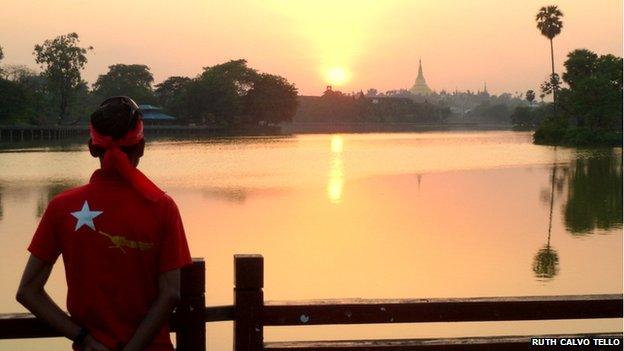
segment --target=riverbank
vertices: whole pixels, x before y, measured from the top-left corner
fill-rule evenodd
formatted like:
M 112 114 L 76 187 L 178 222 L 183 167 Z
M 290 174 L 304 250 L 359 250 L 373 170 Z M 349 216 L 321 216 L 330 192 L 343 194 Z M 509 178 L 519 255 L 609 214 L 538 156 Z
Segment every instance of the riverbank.
M 145 135 L 150 138 L 176 137 L 175 138 L 258 136 L 284 136 L 296 134 L 337 133 L 390 133 L 413 132 L 446 131 L 508 131 L 513 130 L 513 126 L 505 124 L 485 124 L 469 123 L 447 123 L 437 124 L 415 123 L 284 123 L 274 126 L 244 126 L 232 128 L 226 128 L 210 126 L 191 126 L 173 125 L 167 126 L 149 125 L 145 126 Z M 0 126 L 0 145 L 19 143 L 28 144 L 32 146 L 46 145 L 52 142 L 63 141 L 82 140 L 88 136 L 88 130 L 85 125 L 78 126 Z
M 601 132 L 593 131 L 588 128 L 558 128 L 543 125 L 534 132 L 533 137 L 534 143 L 540 145 L 562 146 L 579 147 L 622 147 L 623 140 L 622 137 L 622 132 Z
M 42 143 L 47 143 L 62 140 L 68 140 L 88 137 L 88 128 L 83 125 L 78 126 L 0 126 L 0 144 L 6 143 L 27 142 L 35 144 Z M 280 126 L 261 126 L 247 127 L 225 128 L 209 126 L 182 126 L 178 125 L 164 126 L 149 125 L 144 128 L 146 136 L 153 137 L 169 136 L 173 137 L 186 136 L 190 136 L 194 137 L 199 136 L 208 137 L 231 136 L 271 136 L 282 135 Z
M 453 123 L 400 123 L 396 122 L 388 123 L 362 123 L 358 122 L 346 123 L 326 123 L 304 122 L 296 122 L 292 123 L 281 123 L 282 131 L 286 134 L 304 134 L 327 133 L 384 133 L 407 132 L 449 131 L 495 131 L 493 130 L 507 131 L 512 130 L 513 126 L 506 124 L 484 124 L 471 122 Z

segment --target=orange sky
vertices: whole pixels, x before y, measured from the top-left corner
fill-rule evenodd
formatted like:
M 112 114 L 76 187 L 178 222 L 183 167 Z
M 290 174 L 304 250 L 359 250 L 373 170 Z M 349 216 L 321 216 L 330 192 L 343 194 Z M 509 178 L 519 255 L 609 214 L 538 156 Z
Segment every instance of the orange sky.
M 528 0 L 499 1 L 421 0 L 356 1 L 324 0 L 307 1 L 267 0 L 263 1 L 151 0 L 134 1 L 42 0 L 2 0 L 0 15 L 0 46 L 4 46 L 5 64 L 25 64 L 34 67 L 33 46 L 48 38 L 74 31 L 79 33 L 83 44 L 95 46 L 83 75 L 91 83 L 113 63 L 141 63 L 150 66 L 157 83 L 172 75 L 196 76 L 202 68 L 232 59 L 246 58 L 251 66 L 263 71 L 282 75 L 297 86 L 301 94 L 317 95 L 323 92 L 329 71 L 337 68 L 346 71 L 346 82 L 337 88 L 349 92 L 374 87 L 381 91 L 411 87 L 416 76 L 418 58 L 422 57 L 426 79 L 433 90 L 479 90 L 485 80 L 491 93 L 535 90 L 550 70 L 548 41 L 535 29 L 534 16 L 541 5 L 557 4 L 565 14 L 563 32 L 555 41 L 555 57 L 560 68 L 566 53 L 575 48 L 586 48 L 602 53 L 612 53 L 622 57 L 622 0 L 581 1 L 577 0 L 549 2 Z

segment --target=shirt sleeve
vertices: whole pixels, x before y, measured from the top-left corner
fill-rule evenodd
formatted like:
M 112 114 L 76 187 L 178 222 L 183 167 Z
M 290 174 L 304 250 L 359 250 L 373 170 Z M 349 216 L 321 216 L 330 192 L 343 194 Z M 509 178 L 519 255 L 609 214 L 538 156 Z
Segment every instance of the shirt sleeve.
M 28 251 L 36 257 L 51 264 L 54 264 L 61 253 L 61 247 L 56 228 L 57 218 L 56 203 L 53 199 L 48 205 L 36 230 L 28 249 Z
M 167 196 L 167 201 L 165 207 L 165 220 L 163 236 L 160 247 L 159 262 L 159 274 L 170 270 L 177 269 L 192 263 L 188 245 L 185 234 L 181 217 L 177 206 L 173 200 Z

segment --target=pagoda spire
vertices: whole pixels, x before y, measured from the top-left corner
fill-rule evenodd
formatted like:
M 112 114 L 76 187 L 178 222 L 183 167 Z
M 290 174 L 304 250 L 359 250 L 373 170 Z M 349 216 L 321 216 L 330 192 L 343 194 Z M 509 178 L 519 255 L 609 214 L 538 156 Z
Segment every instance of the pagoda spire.
M 419 57 L 419 61 L 418 74 L 416 80 L 414 84 L 410 90 L 412 94 L 419 95 L 428 95 L 432 93 L 432 91 L 428 86 L 424 77 L 421 60 Z

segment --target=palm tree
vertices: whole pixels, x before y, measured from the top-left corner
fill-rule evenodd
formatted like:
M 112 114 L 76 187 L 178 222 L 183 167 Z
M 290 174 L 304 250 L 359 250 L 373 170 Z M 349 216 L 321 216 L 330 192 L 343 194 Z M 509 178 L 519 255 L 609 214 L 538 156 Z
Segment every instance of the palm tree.
M 555 4 L 550 6 L 542 7 L 539 11 L 536 16 L 537 27 L 543 35 L 550 40 L 552 73 L 553 78 L 555 74 L 553 43 L 553 38 L 558 35 L 563 27 L 563 23 L 561 19 L 564 15 Z M 553 98 L 556 103 L 556 87 L 553 91 Z

